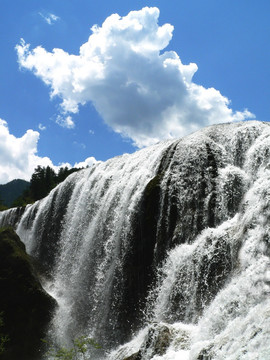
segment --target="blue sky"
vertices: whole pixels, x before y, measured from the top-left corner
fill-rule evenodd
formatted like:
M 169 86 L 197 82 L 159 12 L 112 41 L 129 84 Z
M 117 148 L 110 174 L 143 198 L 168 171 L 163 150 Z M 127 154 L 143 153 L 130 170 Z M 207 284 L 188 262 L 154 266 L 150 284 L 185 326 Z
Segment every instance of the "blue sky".
M 43 0 L 0 0 L 0 15 L 0 184 L 16 178 L 29 178 L 37 164 L 55 166 L 68 163 L 72 166 L 91 164 L 97 160 L 104 160 L 154 143 L 160 140 L 182 136 L 210 124 L 230 121 L 254 119 L 268 121 L 270 109 L 269 101 L 270 57 L 270 4 L 268 0 L 229 0 L 137 1 Z

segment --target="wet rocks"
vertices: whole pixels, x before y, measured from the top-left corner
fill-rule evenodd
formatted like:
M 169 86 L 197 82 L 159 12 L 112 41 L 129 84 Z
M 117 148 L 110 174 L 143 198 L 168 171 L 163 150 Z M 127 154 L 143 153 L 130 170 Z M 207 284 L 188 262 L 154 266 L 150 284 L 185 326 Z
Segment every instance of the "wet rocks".
M 10 228 L 0 229 L 0 289 L 1 293 L 0 302 L 0 311 L 2 314 L 3 326 L 1 330 L 3 334 L 8 336 L 9 340 L 5 347 L 7 348 L 1 358 L 2 360 L 35 360 L 38 356 L 39 351 L 42 343 L 41 340 L 45 335 L 46 330 L 51 317 L 51 314 L 56 305 L 55 300 L 45 292 L 41 285 L 31 259 L 26 253 L 24 244 L 20 240 L 17 234 Z

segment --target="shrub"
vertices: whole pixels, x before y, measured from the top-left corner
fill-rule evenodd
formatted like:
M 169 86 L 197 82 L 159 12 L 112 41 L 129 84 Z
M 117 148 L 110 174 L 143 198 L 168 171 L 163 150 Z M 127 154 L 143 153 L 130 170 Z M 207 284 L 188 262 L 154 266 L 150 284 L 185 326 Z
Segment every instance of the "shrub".
M 61 347 L 57 348 L 50 346 L 49 350 L 47 353 L 48 357 L 55 360 L 78 360 L 80 359 L 87 360 L 86 356 L 87 350 L 91 347 L 95 348 L 96 349 L 101 349 L 101 346 L 98 344 L 92 339 L 85 336 L 81 336 L 73 340 L 73 346 L 69 348 L 65 347 Z M 47 343 L 46 341 L 43 342 Z

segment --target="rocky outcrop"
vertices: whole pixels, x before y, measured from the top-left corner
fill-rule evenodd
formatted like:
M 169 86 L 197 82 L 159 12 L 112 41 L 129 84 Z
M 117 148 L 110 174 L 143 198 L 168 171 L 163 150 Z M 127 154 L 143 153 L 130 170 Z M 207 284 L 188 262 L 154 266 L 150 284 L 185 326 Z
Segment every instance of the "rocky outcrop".
M 0 229 L 0 289 L 1 293 L 0 300 L 0 312 L 2 313 L 3 325 L 1 332 L 9 337 L 4 354 L 0 358 L 4 360 L 33 360 L 37 358 L 42 344 L 41 340 L 44 336 L 53 310 L 56 304 L 55 300 L 45 292 L 41 285 L 31 259 L 27 254 L 25 250 L 25 246 L 20 240 L 17 234 L 10 228 Z
M 156 355 L 163 356 L 169 346 L 172 339 L 171 329 L 165 325 L 153 324 L 149 327 L 145 340 L 142 345 L 139 351 L 125 358 L 124 360 L 142 360 L 145 358 L 153 357 Z
M 154 359 L 152 358 L 163 356 L 171 345 L 176 346 L 180 350 L 186 350 L 190 345 L 190 335 L 188 331 L 183 329 L 177 329 L 172 326 L 168 324 L 163 323 L 154 323 L 149 326 L 143 342 L 142 343 L 139 350 L 128 356 L 122 358 L 124 360 L 137 360 Z M 121 355 L 121 354 L 117 358 L 121 359 Z

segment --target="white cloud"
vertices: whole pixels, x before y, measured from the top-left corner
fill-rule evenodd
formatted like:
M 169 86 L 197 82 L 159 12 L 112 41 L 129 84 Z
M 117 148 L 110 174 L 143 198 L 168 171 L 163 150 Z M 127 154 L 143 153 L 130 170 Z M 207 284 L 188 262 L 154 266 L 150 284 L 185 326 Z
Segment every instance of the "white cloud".
M 77 163 L 75 163 L 74 167 L 77 168 L 88 167 L 86 166 L 90 167 L 96 163 L 97 163 L 97 160 L 93 157 L 87 157 L 89 158 L 85 159 L 85 161 Z
M 46 126 L 45 126 L 40 123 L 38 126 L 39 130 L 43 131 L 46 130 Z
M 154 143 L 162 139 L 182 136 L 210 124 L 242 120 L 255 116 L 247 110 L 234 112 L 230 107 L 230 101 L 214 88 L 205 88 L 192 81 L 193 75 L 198 69 L 197 65 L 193 63 L 186 65 L 182 63 L 177 53 L 173 51 L 163 51 L 167 46 L 172 38 L 173 26 L 169 24 L 158 26 L 159 10 L 156 8 L 150 8 L 146 7 L 139 11 L 132 11 L 127 16 L 121 17 L 116 14 L 109 16 L 100 27 L 96 25 L 92 27 L 92 33 L 87 42 L 81 46 L 79 55 L 71 55 L 61 49 L 55 49 L 50 53 L 40 46 L 30 51 L 30 46 L 23 41 L 17 46 L 18 60 L 21 67 L 31 70 L 51 88 L 51 96 L 60 96 L 63 114 L 78 113 L 79 106 L 91 101 L 105 121 L 115 131 L 132 139 L 136 145 L 140 147 Z
M 71 116 L 64 116 L 58 115 L 56 119 L 56 123 L 61 126 L 68 129 L 73 129 L 75 127 L 75 123 L 73 121 Z
M 0 183 L 5 183 L 13 179 L 17 178 L 29 180 L 34 170 L 38 165 L 45 166 L 54 166 L 48 157 L 41 157 L 37 156 L 37 145 L 40 135 L 37 131 L 29 130 L 21 137 L 17 138 L 13 135 L 9 133 L 7 122 L 4 120 L 0 119 Z
M 0 184 L 4 184 L 14 179 L 24 179 L 29 181 L 34 170 L 38 165 L 51 167 L 57 172 L 61 166 L 66 166 L 71 167 L 70 163 L 63 163 L 55 166 L 48 157 L 41 157 L 37 155 L 37 146 L 40 135 L 37 131 L 27 130 L 23 136 L 19 138 L 16 137 L 9 132 L 8 125 L 5 120 L 0 119 Z M 93 165 L 96 161 L 92 156 L 83 162 L 74 165 L 74 167 L 84 167 Z
M 80 143 L 76 141 L 74 141 L 73 144 L 77 147 L 82 149 L 86 149 L 86 145 L 84 143 Z
M 45 13 L 47 14 L 40 12 L 39 13 L 39 14 L 47 24 L 52 25 L 57 21 L 61 18 L 55 15 L 56 14 L 49 13 Z

